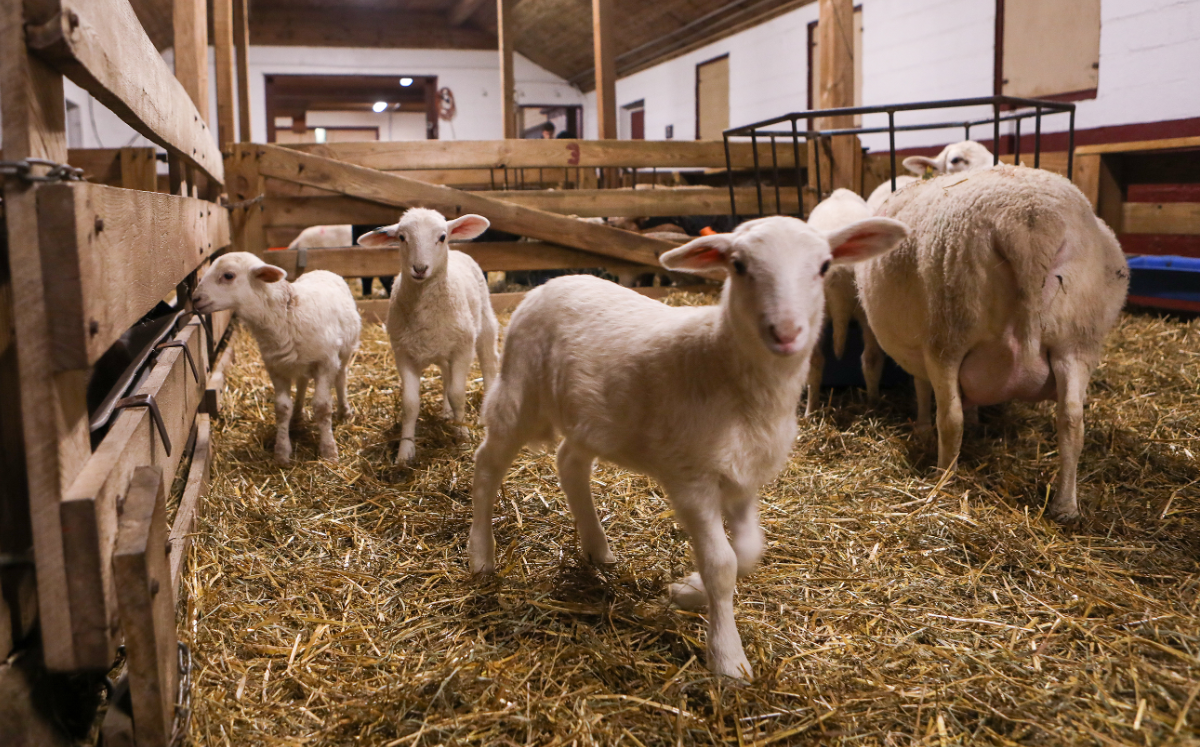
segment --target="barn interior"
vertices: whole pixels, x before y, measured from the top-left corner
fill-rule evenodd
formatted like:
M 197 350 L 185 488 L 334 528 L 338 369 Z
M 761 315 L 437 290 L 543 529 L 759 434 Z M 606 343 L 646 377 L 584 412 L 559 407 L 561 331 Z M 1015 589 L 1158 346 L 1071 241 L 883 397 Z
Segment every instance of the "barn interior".
M 1200 0 L 978 0 L 591 0 L 0 0 L 0 745 L 870 744 L 1200 744 L 1200 194 Z M 815 414 L 797 410 L 799 433 L 786 466 L 758 495 L 767 551 L 755 572 L 737 583 L 738 628 L 755 676 L 745 683 L 706 670 L 709 615 L 670 604 L 668 586 L 694 567 L 687 536 L 661 484 L 602 460 L 590 483 L 618 562 L 596 567 L 585 558 L 550 450 L 522 450 L 496 503 L 497 575 L 473 578 L 466 557 L 475 451 L 482 439 L 483 370 L 472 364 L 465 426 L 441 414 L 443 385 L 435 367 L 423 373 L 416 462 L 399 464 L 401 387 L 386 324 L 402 249 L 354 243 L 414 206 L 488 217 L 490 232 L 456 246 L 484 272 L 502 333 L 528 293 L 557 275 L 591 273 L 676 308 L 720 304 L 722 282 L 664 271 L 659 256 L 700 236 L 773 214 L 805 219 L 836 189 L 888 193 L 912 156 L 933 157 L 960 140 L 976 140 L 999 163 L 1053 172 L 1074 186 L 1126 255 L 1129 293 L 1090 379 L 1079 473 L 1080 520 L 1061 524 L 1048 514 L 1062 458 L 1055 401 L 982 406 L 951 469 L 939 469 L 937 438 L 918 432 L 913 377 L 889 360 L 880 403 L 865 396 L 860 324 L 840 357 L 827 337 Z M 340 461 L 321 460 L 315 423 L 297 426 L 292 464 L 271 462 L 276 401 L 252 331 L 229 310 L 200 314 L 192 296 L 214 260 L 246 251 L 298 278 L 322 269 L 346 279 L 364 327 L 348 383 L 354 418 L 333 425 Z M 350 242 L 305 243 L 306 228 L 347 226 Z

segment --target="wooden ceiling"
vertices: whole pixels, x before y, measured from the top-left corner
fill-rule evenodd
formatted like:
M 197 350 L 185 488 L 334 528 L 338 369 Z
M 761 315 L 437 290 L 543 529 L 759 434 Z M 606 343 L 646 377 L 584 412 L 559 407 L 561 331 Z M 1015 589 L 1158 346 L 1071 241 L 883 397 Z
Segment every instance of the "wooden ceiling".
M 250 44 L 390 48 L 496 49 L 496 0 L 250 0 Z M 705 45 L 784 12 L 816 1 L 808 0 L 610 0 L 614 3 L 617 75 L 627 75 Z M 513 12 L 515 50 L 587 92 L 594 86 L 591 0 L 516 0 Z M 173 35 L 171 20 L 172 0 L 130 0 L 157 48 L 170 48 Z

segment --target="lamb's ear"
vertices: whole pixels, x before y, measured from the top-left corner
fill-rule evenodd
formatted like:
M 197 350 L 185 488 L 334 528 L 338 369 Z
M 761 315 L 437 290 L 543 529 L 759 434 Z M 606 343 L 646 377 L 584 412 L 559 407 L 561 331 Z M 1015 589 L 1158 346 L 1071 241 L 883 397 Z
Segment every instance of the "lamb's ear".
M 825 234 L 832 251 L 834 264 L 851 264 L 869 259 L 888 251 L 909 235 L 909 229 L 904 223 L 890 218 L 876 217 L 855 222 L 837 231 Z
M 929 170 L 936 174 L 942 172 L 942 166 L 937 159 L 921 156 L 911 156 L 903 159 L 903 165 L 911 172 L 919 176 L 925 176 Z
M 670 270 L 706 275 L 715 271 L 727 271 L 728 255 L 733 245 L 733 234 L 724 233 L 699 237 L 681 246 L 664 253 L 659 258 L 660 264 Z
M 488 229 L 490 224 L 486 218 L 475 214 L 467 214 L 448 222 L 448 240 L 459 241 L 465 241 L 473 239 L 480 235 Z
M 357 244 L 362 246 L 371 247 L 378 247 L 391 245 L 396 243 L 396 238 L 398 234 L 398 223 L 393 225 L 381 227 L 359 237 Z
M 266 283 L 273 283 L 281 281 L 287 277 L 286 271 L 281 268 L 271 265 L 264 264 L 251 271 L 251 275 L 256 279 Z

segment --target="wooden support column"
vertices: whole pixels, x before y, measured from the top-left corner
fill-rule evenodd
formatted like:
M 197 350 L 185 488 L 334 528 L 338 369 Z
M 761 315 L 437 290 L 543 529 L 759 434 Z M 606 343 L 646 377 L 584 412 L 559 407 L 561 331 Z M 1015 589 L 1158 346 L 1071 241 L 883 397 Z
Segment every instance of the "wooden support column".
M 500 74 L 502 109 L 503 137 L 507 139 L 519 138 L 520 134 L 517 130 L 517 122 L 513 58 L 514 52 L 513 47 L 511 13 L 516 0 L 497 0 L 497 31 L 500 60 Z
M 4 450 L 23 448 L 24 476 L 4 472 L 4 500 L 27 501 L 29 526 L 36 560 L 37 596 L 46 667 L 56 671 L 76 668 L 59 511 L 61 498 L 90 455 L 88 417 L 85 396 L 87 370 L 59 370 L 54 366 L 46 300 L 37 203 L 39 185 L 7 178 L 4 187 L 12 313 L 20 393 L 2 392 L 0 396 L 19 396 L 22 440 L 4 442 Z M 25 26 L 45 23 L 51 19 L 24 15 L 26 3 L 4 2 L 0 6 L 0 104 L 6 159 L 42 158 L 67 162 L 62 74 L 27 52 Z M 22 621 L 33 619 L 25 606 L 33 603 L 33 596 L 16 597 L 22 607 L 14 617 Z M 3 589 L 11 607 L 10 582 L 6 577 Z M 0 527 L 0 534 L 9 536 L 10 527 Z
M 218 121 L 218 143 L 222 145 L 237 141 L 235 109 L 233 0 L 213 0 L 213 19 Z
M 819 0 L 818 47 L 820 76 L 817 99 L 819 108 L 852 107 L 855 101 L 853 48 L 854 34 L 854 0 Z M 857 136 L 840 136 L 832 139 L 829 155 L 832 161 L 831 170 L 824 173 L 832 175 L 831 183 L 823 185 L 828 191 L 840 187 L 861 193 L 862 173 L 861 147 Z M 853 116 L 821 118 L 816 125 L 820 129 L 831 129 L 853 127 Z
M 233 0 L 234 19 L 233 24 L 233 36 L 236 49 L 237 72 L 238 109 L 240 129 L 238 142 L 251 143 L 251 130 L 248 52 L 249 41 L 247 0 Z
M 196 107 L 201 119 L 207 122 L 209 113 L 207 47 L 207 8 L 204 0 L 173 0 L 174 54 L 175 74 Z M 169 162 L 171 189 L 173 193 L 199 196 L 196 172 L 172 157 Z
M 612 0 L 592 0 L 593 21 L 594 60 L 596 76 L 597 115 L 600 139 L 617 139 L 617 124 L 615 86 L 616 76 L 613 31 L 613 18 L 614 10 Z
M 231 154 L 226 157 L 225 166 L 227 170 L 226 186 L 230 201 L 234 203 L 244 202 L 264 195 L 266 190 L 265 180 L 260 171 L 261 156 L 259 147 L 252 144 L 242 144 L 232 148 Z M 266 234 L 263 225 L 264 199 L 254 203 L 231 208 L 230 213 L 231 240 L 235 250 L 250 252 L 260 256 L 267 250 Z

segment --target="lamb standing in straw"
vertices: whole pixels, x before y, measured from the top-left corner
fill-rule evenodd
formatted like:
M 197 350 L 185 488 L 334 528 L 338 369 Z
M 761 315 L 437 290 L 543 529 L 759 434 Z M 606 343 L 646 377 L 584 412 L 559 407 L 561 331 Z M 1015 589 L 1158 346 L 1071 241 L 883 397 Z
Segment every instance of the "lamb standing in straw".
M 276 420 L 275 460 L 282 465 L 290 463 L 292 452 L 290 428 L 302 420 L 305 395 L 310 379 L 314 384 L 312 407 L 319 434 L 319 455 L 336 462 L 338 454 L 332 431 L 332 406 L 330 390 L 336 383 L 339 417 L 349 418 L 351 411 L 347 398 L 347 378 L 349 363 L 359 343 L 361 318 L 346 281 L 334 273 L 318 270 L 307 273 L 292 283 L 286 281 L 286 272 L 247 252 L 234 252 L 221 256 L 209 269 L 193 295 L 194 308 L 202 314 L 232 308 L 255 337 L 274 388 Z M 291 393 L 293 382 L 297 391 L 294 400 Z
M 423 370 L 433 364 L 441 369 L 444 392 L 443 416 L 456 423 L 460 437 L 466 437 L 465 420 L 466 379 L 473 359 L 478 354 L 486 390 L 498 369 L 497 341 L 498 325 L 490 300 L 486 278 L 477 263 L 467 254 L 449 249 L 448 241 L 474 239 L 488 228 L 489 222 L 481 216 L 468 214 L 451 221 L 432 209 L 415 208 L 408 210 L 397 224 L 380 228 L 360 237 L 358 244 L 370 247 L 393 245 L 400 246 L 401 268 L 390 299 L 387 328 L 402 384 L 402 433 L 397 458 L 400 463 L 409 464 L 415 457 L 415 433 L 420 404 L 420 380 Z
M 672 586 L 673 601 L 688 608 L 709 606 L 708 665 L 717 674 L 749 679 L 753 675 L 733 619 L 734 580 L 752 572 L 763 550 L 763 536 L 758 520 L 757 491 L 785 465 L 797 431 L 795 410 L 823 317 L 823 276 L 831 265 L 858 261 L 892 248 L 908 231 L 899 221 L 872 217 L 826 235 L 791 217 L 770 217 L 745 223 L 733 233 L 702 237 L 660 256 L 667 269 L 694 273 L 725 272 L 728 276 L 719 306 L 673 308 L 606 281 L 587 276 L 560 277 L 531 292 L 514 313 L 507 334 L 500 376 L 487 394 L 482 414 L 487 433 L 477 453 L 472 495 L 474 515 L 468 546 L 470 566 L 475 574 L 494 573 L 493 501 L 508 468 L 523 444 L 563 437 L 557 453 L 558 474 L 579 531 L 581 548 L 590 562 L 611 563 L 614 559 L 592 501 L 589 478 L 596 457 L 649 475 L 664 486 L 681 526 L 689 533 L 698 572 Z M 733 544 L 726 538 L 722 521 L 727 521 Z

